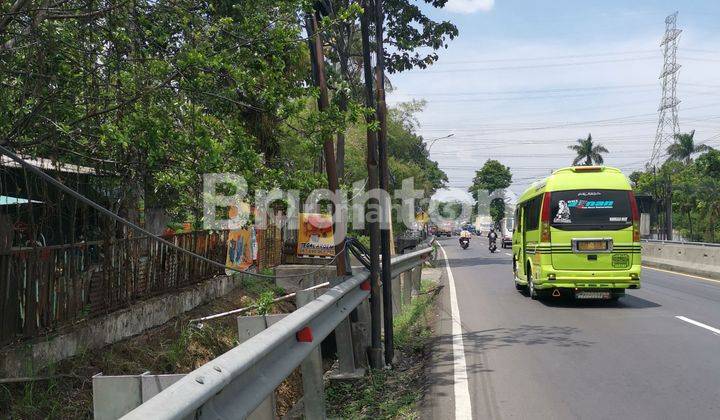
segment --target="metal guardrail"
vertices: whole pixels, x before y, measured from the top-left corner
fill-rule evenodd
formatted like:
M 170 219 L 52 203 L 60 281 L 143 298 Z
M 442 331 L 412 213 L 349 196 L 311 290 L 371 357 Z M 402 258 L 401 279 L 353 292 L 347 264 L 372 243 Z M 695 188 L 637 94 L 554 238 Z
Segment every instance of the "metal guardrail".
M 682 245 L 698 246 L 715 247 L 720 247 L 720 243 L 708 243 L 702 242 L 682 241 L 666 240 L 648 239 L 644 239 L 640 242 L 653 243 L 662 243 Z
M 245 418 L 269 396 L 281 382 L 290 375 L 317 346 L 361 303 L 369 296 L 369 272 L 363 269 L 306 305 L 301 307 L 270 327 L 231 350 L 197 369 L 123 417 L 125 419 L 177 419 L 190 418 L 207 419 L 230 418 Z M 393 258 L 391 264 L 393 277 L 422 264 L 433 248 L 424 248 L 419 250 Z

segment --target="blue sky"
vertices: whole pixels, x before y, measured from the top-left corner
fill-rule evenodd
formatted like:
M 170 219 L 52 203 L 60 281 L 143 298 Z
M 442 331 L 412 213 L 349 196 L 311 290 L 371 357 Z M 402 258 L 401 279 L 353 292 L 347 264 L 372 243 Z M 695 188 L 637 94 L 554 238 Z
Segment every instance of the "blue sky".
M 427 101 L 426 109 L 419 117 L 421 134 L 428 140 L 454 133 L 452 138 L 438 141 L 431 149 L 431 155 L 447 173 L 454 191 L 439 194 L 459 198 L 470 183 L 476 169 L 491 157 L 511 166 L 515 181 L 511 189 L 518 194 L 533 180 L 570 163 L 574 155 L 566 147 L 591 132 L 595 140 L 609 148 L 606 164 L 619 167 L 627 173 L 642 167 L 649 157 L 655 135 L 661 90 L 658 78 L 663 64 L 659 43 L 665 28 L 664 17 L 679 10 L 678 28 L 682 29 L 677 62 L 682 65 L 678 85 L 680 126 L 682 131 L 696 130 L 696 139 L 720 148 L 720 1 L 570 1 L 450 0 L 443 11 L 422 6 L 433 18 L 450 20 L 458 26 L 460 34 L 440 56 L 439 62 L 431 68 L 390 76 L 395 90 L 388 96 L 390 104 L 419 98 Z

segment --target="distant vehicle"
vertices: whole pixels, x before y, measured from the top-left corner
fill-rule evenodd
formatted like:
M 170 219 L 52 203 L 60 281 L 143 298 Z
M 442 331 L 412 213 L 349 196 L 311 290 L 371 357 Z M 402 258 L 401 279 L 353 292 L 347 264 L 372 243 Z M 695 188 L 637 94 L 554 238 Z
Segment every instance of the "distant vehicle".
M 492 219 L 488 216 L 477 216 L 474 224 L 477 236 L 486 236 L 489 231 L 494 225 Z
M 446 223 L 438 226 L 436 226 L 435 231 L 434 233 L 436 237 L 443 237 L 441 236 L 451 237 L 452 235 L 453 228 L 451 224 Z
M 512 247 L 512 237 L 513 233 L 512 233 L 514 222 L 514 218 L 506 218 L 500 221 L 500 227 L 501 247 L 504 249 Z
M 623 296 L 626 289 L 640 289 L 641 259 L 640 232 L 639 227 L 640 219 L 636 201 L 628 180 L 619 169 L 601 166 L 585 166 L 559 169 L 545 179 L 532 184 L 519 199 L 515 214 L 516 225 L 513 241 L 513 265 L 516 289 L 527 289 L 533 299 L 544 293 L 550 293 L 554 296 L 571 295 L 581 299 L 617 299 Z

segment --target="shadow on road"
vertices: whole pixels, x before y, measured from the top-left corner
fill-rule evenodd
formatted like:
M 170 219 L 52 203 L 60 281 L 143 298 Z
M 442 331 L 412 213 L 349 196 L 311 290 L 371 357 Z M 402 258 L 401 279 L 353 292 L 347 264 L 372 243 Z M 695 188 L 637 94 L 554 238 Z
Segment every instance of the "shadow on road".
M 490 265 L 511 265 L 512 261 L 510 257 L 504 258 L 470 257 L 465 258 L 447 258 L 451 268 L 455 269 L 461 267 L 483 266 Z
M 467 363 L 467 371 L 469 375 L 494 371 L 486 367 L 484 353 L 489 350 L 521 346 L 549 345 L 561 348 L 590 347 L 595 342 L 574 338 L 582 331 L 578 328 L 566 326 L 522 325 L 516 328 L 498 328 L 464 333 L 462 337 L 466 356 L 471 363 Z M 439 350 L 434 359 L 438 373 L 431 375 L 430 380 L 437 384 L 452 384 L 454 380 L 452 368 L 455 362 L 452 352 L 452 336 L 448 335 L 437 336 L 433 348 Z
M 655 302 L 627 294 L 617 301 L 576 299 L 569 297 L 556 298 L 548 297 L 537 300 L 542 304 L 549 307 L 568 308 L 598 308 L 615 309 L 619 308 L 630 309 L 635 309 L 656 308 L 662 306 Z M 522 293 L 527 295 L 527 291 Z

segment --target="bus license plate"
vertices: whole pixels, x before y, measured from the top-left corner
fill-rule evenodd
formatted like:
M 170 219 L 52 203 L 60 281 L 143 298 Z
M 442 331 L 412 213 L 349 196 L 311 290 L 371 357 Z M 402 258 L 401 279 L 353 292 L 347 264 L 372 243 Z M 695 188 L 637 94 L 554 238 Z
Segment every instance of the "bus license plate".
M 609 291 L 577 291 L 574 296 L 578 299 L 610 299 L 611 296 Z
M 608 241 L 579 241 L 577 244 L 577 249 L 580 251 L 606 251 L 608 248 Z

